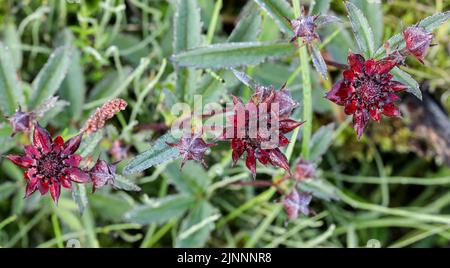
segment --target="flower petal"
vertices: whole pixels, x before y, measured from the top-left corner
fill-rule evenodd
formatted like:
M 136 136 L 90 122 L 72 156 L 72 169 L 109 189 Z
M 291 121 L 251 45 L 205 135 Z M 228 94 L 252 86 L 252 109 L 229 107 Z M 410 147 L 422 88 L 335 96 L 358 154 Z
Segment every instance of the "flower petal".
M 27 168 L 35 164 L 35 160 L 28 156 L 12 155 L 8 155 L 7 158 L 12 162 L 18 166 L 22 167 L 23 168 Z
M 50 187 L 50 194 L 55 203 L 58 204 L 58 201 L 60 196 L 61 188 L 61 184 L 56 180 L 52 180 L 52 183 Z
M 279 148 L 274 149 L 268 150 L 269 158 L 270 161 L 272 165 L 277 166 L 286 170 L 290 172 L 290 168 L 286 157 L 285 156 L 281 151 Z
M 351 70 L 356 73 L 359 74 L 363 72 L 363 68 L 365 60 L 363 56 L 359 54 L 355 54 L 351 52 L 353 51 L 349 51 L 347 60 Z
M 357 110 L 358 104 L 357 100 L 353 99 L 351 101 L 345 104 L 344 112 L 348 115 L 350 115 L 352 114 Z
M 37 185 L 39 191 L 41 195 L 43 195 L 47 193 L 50 187 L 49 182 L 49 180 L 45 179 L 47 180 L 39 180 L 39 181 Z
M 64 149 L 62 153 L 66 155 L 70 155 L 75 153 L 79 147 L 82 139 L 82 135 L 80 134 L 68 140 L 64 145 Z
M 255 153 L 253 149 L 248 149 L 247 151 L 246 164 L 247 168 L 251 171 L 253 177 L 255 180 L 256 174 L 256 162 Z
M 401 115 L 400 110 L 396 107 L 394 103 L 388 103 L 383 106 L 383 114 L 390 117 L 397 117 Z
M 78 167 L 81 161 L 82 161 L 82 157 L 81 156 L 76 154 L 71 154 L 67 159 L 63 160 L 64 164 L 65 164 L 71 167 Z
M 360 139 L 368 122 L 369 118 L 369 116 L 368 112 L 364 109 L 359 109 L 357 110 L 356 110 L 353 116 L 353 127 L 357 134 L 358 138 L 359 139 Z
M 344 105 L 346 100 L 347 100 L 353 91 L 354 91 L 352 87 L 347 85 L 344 81 L 345 80 L 339 80 L 339 81 L 335 83 L 330 91 L 326 94 L 326 98 L 335 103 L 339 105 Z
M 380 121 L 381 117 L 381 113 L 380 109 L 376 108 L 372 108 L 374 109 L 370 109 L 369 113 L 370 113 L 371 118 L 376 121 Z
M 33 142 L 34 146 L 39 148 L 41 149 L 43 153 L 47 153 L 51 151 L 52 147 L 52 142 L 51 137 L 48 131 L 40 126 L 41 125 L 37 124 L 36 123 L 33 138 Z
M 64 188 L 71 189 L 72 189 L 72 183 L 70 179 L 64 176 L 61 176 L 60 179 L 61 184 Z
M 85 183 L 90 181 L 90 177 L 88 173 L 85 172 L 78 168 L 70 167 L 69 168 L 65 168 L 64 172 L 71 181 L 79 183 Z
M 35 159 L 39 158 L 41 155 L 41 154 L 34 146 L 30 145 L 26 145 L 25 147 L 24 145 L 24 150 L 27 156 L 32 158 Z
M 303 124 L 303 122 L 299 122 L 291 119 L 284 119 L 279 122 L 279 128 L 281 133 L 285 134 L 290 132 L 296 128 Z
M 389 86 L 390 89 L 396 92 L 401 92 L 407 89 L 407 86 L 400 82 L 396 81 L 390 81 Z

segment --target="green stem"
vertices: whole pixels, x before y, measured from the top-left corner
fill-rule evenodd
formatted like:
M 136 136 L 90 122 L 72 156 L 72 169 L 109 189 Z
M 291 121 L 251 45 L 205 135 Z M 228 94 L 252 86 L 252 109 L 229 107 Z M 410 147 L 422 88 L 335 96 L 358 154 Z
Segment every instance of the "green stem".
M 214 8 L 212 17 L 209 25 L 207 34 L 206 43 L 207 45 L 211 44 L 214 36 L 215 31 L 217 27 L 218 18 L 220 14 L 220 11 L 223 5 L 222 0 L 217 0 Z
M 309 159 L 309 145 L 311 137 L 312 129 L 312 107 L 311 84 L 309 66 L 309 59 L 307 50 L 306 46 L 303 45 L 301 40 L 299 38 L 298 43 L 299 47 L 299 56 L 300 64 L 302 71 L 302 79 L 303 101 L 303 117 L 305 122 L 303 125 L 302 150 L 302 155 L 304 159 Z M 301 1 L 297 0 L 293 2 L 294 12 L 296 17 L 299 17 L 301 15 L 300 2 Z M 298 131 L 294 132 L 293 139 L 292 143 L 295 143 Z
M 56 214 L 54 212 L 51 217 L 51 219 L 55 236 L 56 240 L 57 240 L 57 244 L 58 248 L 64 248 L 63 240 L 62 239 L 61 234 L 61 230 L 59 222 Z

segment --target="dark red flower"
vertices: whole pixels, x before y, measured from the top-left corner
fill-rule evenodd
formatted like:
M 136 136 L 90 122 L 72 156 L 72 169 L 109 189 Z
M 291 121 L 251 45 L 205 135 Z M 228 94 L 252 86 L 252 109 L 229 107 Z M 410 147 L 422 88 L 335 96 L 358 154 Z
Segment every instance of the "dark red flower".
M 304 192 L 299 192 L 295 189 L 293 189 L 293 191 L 287 195 L 284 199 L 283 204 L 289 219 L 290 220 L 296 219 L 298 216 L 299 212 L 307 216 L 311 213 L 310 212 L 309 205 L 312 199 L 312 195 Z
M 171 143 L 166 143 L 172 147 L 176 147 L 179 151 L 183 159 L 180 167 L 181 169 L 187 160 L 194 160 L 202 164 L 206 169 L 207 165 L 204 159 L 204 156 L 209 147 L 215 146 L 217 144 L 207 144 L 199 135 L 195 135 L 191 137 L 187 136 L 184 136 L 179 139 L 178 143 L 175 144 Z
M 423 60 L 427 51 L 431 44 L 431 42 L 434 37 L 434 35 L 422 27 L 416 26 L 411 26 L 406 29 L 403 33 L 404 38 L 406 43 L 405 47 L 408 52 L 414 56 L 423 64 Z
M 59 135 L 52 141 L 50 134 L 38 124 L 36 123 L 33 136 L 33 145 L 24 146 L 25 155 L 21 156 L 17 155 L 8 155 L 8 159 L 18 166 L 27 169 L 24 176 L 27 181 L 27 184 L 25 197 L 31 196 L 38 189 L 42 195 L 46 194 L 49 190 L 53 199 L 57 204 L 60 194 L 61 186 L 71 189 L 72 182 L 85 183 L 90 180 L 89 175 L 78 167 L 82 159 L 80 155 L 75 154 L 81 142 L 82 137 L 79 135 L 65 142 Z
M 20 106 L 19 107 L 13 115 L 9 116 L 5 116 L 9 121 L 13 131 L 13 135 L 14 135 L 19 132 L 27 132 L 31 131 L 33 125 L 33 121 L 34 121 L 36 117 L 34 113 L 32 112 L 23 112 Z
M 89 174 L 91 178 L 93 185 L 93 192 L 102 187 L 109 184 L 109 185 L 113 185 L 115 180 L 116 172 L 116 165 L 114 164 L 108 164 L 106 161 L 98 159 L 95 165 L 89 170 Z
M 231 139 L 231 143 L 233 166 L 246 151 L 246 166 L 251 171 L 254 179 L 256 175 L 256 160 L 265 165 L 270 164 L 284 169 L 289 171 L 289 165 L 286 158 L 279 148 L 286 146 L 290 141 L 284 136 L 302 124 L 301 123 L 288 118 L 294 109 L 298 104 L 283 87 L 277 91 L 271 87 L 257 86 L 254 94 L 250 99 L 248 103 L 244 105 L 240 99 L 233 96 L 234 107 L 232 115 L 228 117 L 229 125 L 226 129 L 222 139 Z M 277 106 L 277 109 L 273 108 Z
M 398 65 L 403 61 L 403 56 L 396 54 L 390 55 L 378 61 L 374 59 L 365 60 L 361 54 L 354 54 L 350 51 L 348 57 L 348 64 L 351 67 L 343 72 L 343 79 L 335 83 L 331 90 L 327 93 L 326 97 L 337 104 L 345 107 L 344 112 L 349 115 L 353 113 L 353 126 L 359 138 L 361 137 L 366 126 L 371 118 L 376 121 L 380 121 L 382 114 L 389 117 L 400 116 L 400 112 L 394 103 L 400 98 L 395 94 L 406 89 L 405 85 L 399 82 L 392 80 L 393 76 L 388 72 L 394 67 Z
M 309 179 L 314 178 L 316 170 L 316 168 L 315 164 L 309 161 L 301 159 L 297 164 L 295 168 L 294 177 L 297 181 L 299 181 L 305 179 Z

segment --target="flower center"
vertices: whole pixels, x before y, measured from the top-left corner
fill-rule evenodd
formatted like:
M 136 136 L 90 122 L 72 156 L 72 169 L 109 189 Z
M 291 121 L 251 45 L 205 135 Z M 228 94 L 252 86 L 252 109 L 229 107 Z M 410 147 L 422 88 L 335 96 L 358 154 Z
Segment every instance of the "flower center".
M 381 96 L 382 92 L 382 88 L 380 84 L 376 81 L 368 77 L 363 77 L 363 79 L 355 81 L 354 87 L 356 88 L 357 94 L 361 101 L 365 103 L 366 104 L 370 104 L 378 102 Z
M 65 166 L 61 158 L 57 154 L 53 153 L 49 153 L 39 159 L 37 167 L 38 167 L 38 173 L 42 175 L 47 178 L 57 178 L 61 172 L 61 171 Z

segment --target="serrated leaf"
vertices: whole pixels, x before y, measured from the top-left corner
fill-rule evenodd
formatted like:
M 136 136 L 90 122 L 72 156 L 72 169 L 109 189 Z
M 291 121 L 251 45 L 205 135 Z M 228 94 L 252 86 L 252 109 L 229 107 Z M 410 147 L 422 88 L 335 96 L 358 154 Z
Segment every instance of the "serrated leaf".
M 177 143 L 176 139 L 173 137 L 171 133 L 167 133 L 159 138 L 152 146 L 150 149 L 140 154 L 133 159 L 124 169 L 123 173 L 135 173 L 140 172 L 149 168 L 155 165 L 161 164 L 168 161 L 172 160 L 179 156 L 179 152 L 177 148 L 171 147 L 166 143 Z
M 23 90 L 21 84 L 15 71 L 16 70 L 14 61 L 10 49 L 5 46 L 0 41 L 0 106 L 0 110 L 3 114 L 8 115 L 13 114 L 18 106 L 24 104 Z
M 209 68 L 215 69 L 226 68 L 230 68 L 242 66 L 255 65 L 265 61 L 270 58 L 273 59 L 282 57 L 293 53 L 296 47 L 291 44 L 285 43 L 271 43 L 249 42 L 245 42 L 241 43 L 231 43 L 219 44 L 198 48 L 175 55 L 172 58 L 175 64 L 184 67 Z
M 397 67 L 395 67 L 389 72 L 394 76 L 394 80 L 398 81 L 408 86 L 409 87 L 405 90 L 408 92 L 412 94 L 418 98 L 418 99 L 422 100 L 422 93 L 420 89 L 419 83 L 407 73 Z
M 140 224 L 163 223 L 171 219 L 176 218 L 184 214 L 195 201 L 195 197 L 190 196 L 181 194 L 177 194 L 158 199 L 149 204 L 145 204 L 131 210 L 125 213 L 125 217 L 128 221 L 135 222 Z
M 382 6 L 381 1 L 359 0 L 352 0 L 352 4 L 353 3 L 362 11 L 368 22 L 373 32 L 374 40 L 375 47 L 377 47 L 382 43 L 384 25 L 383 20 L 383 10 Z
M 290 19 L 294 19 L 294 14 L 292 8 L 286 0 L 254 0 L 277 24 L 280 28 L 280 30 L 292 36 L 294 33 L 292 30 L 290 23 L 286 19 L 286 18 Z
M 321 74 L 323 78 L 327 79 L 327 66 L 323 58 L 319 49 L 316 45 L 312 45 L 311 47 L 310 45 L 310 53 L 311 59 L 316 70 Z
M 214 227 L 214 223 L 220 216 L 217 211 L 210 203 L 205 200 L 202 200 L 193 208 L 185 220 L 184 219 L 181 225 L 180 234 L 178 235 L 176 243 L 176 247 L 181 248 L 196 248 L 205 246 L 210 234 Z
M 127 191 L 141 191 L 141 188 L 137 185 L 125 177 L 118 174 L 116 174 L 113 186 L 115 188 Z
M 450 11 L 446 11 L 446 12 L 434 14 L 424 19 L 417 23 L 417 25 L 426 29 L 427 31 L 431 32 L 445 22 L 450 19 Z M 389 45 L 390 48 L 396 48 L 401 49 L 405 47 L 405 43 L 403 33 L 400 33 L 393 36 L 386 41 Z M 386 52 L 385 46 L 381 46 L 376 52 L 374 57 L 379 58 L 383 56 Z
M 23 56 L 22 57 L 21 42 L 20 37 L 18 33 L 18 31 L 15 25 L 11 22 L 7 22 L 4 26 L 2 33 L 3 41 L 5 45 L 5 46 L 9 48 L 12 54 L 12 60 L 13 58 L 15 64 L 16 70 L 19 70 L 22 64 Z
M 332 143 L 334 136 L 334 124 L 328 124 L 328 125 L 320 127 L 313 135 L 311 139 L 310 146 L 310 160 L 314 162 L 318 161 L 326 152 Z
M 231 33 L 227 41 L 232 43 L 233 42 L 248 42 L 255 41 L 261 29 L 262 20 L 258 9 L 254 8 L 254 3 L 250 3 L 243 11 L 240 16 L 240 20 L 238 22 L 236 26 Z
M 348 16 L 350 20 L 355 37 L 359 48 L 364 55 L 368 58 L 372 56 L 374 52 L 375 48 L 373 33 L 367 19 L 359 8 L 356 7 L 353 3 L 349 2 L 345 2 L 346 7 L 349 15 Z
M 59 88 L 65 77 L 67 73 L 69 67 L 71 56 L 72 48 L 68 46 L 64 46 L 56 49 L 50 56 L 47 62 L 38 74 L 34 80 L 32 84 L 32 91 L 30 101 L 30 107 L 32 108 L 36 107 L 40 104 L 46 99 L 54 95 Z

